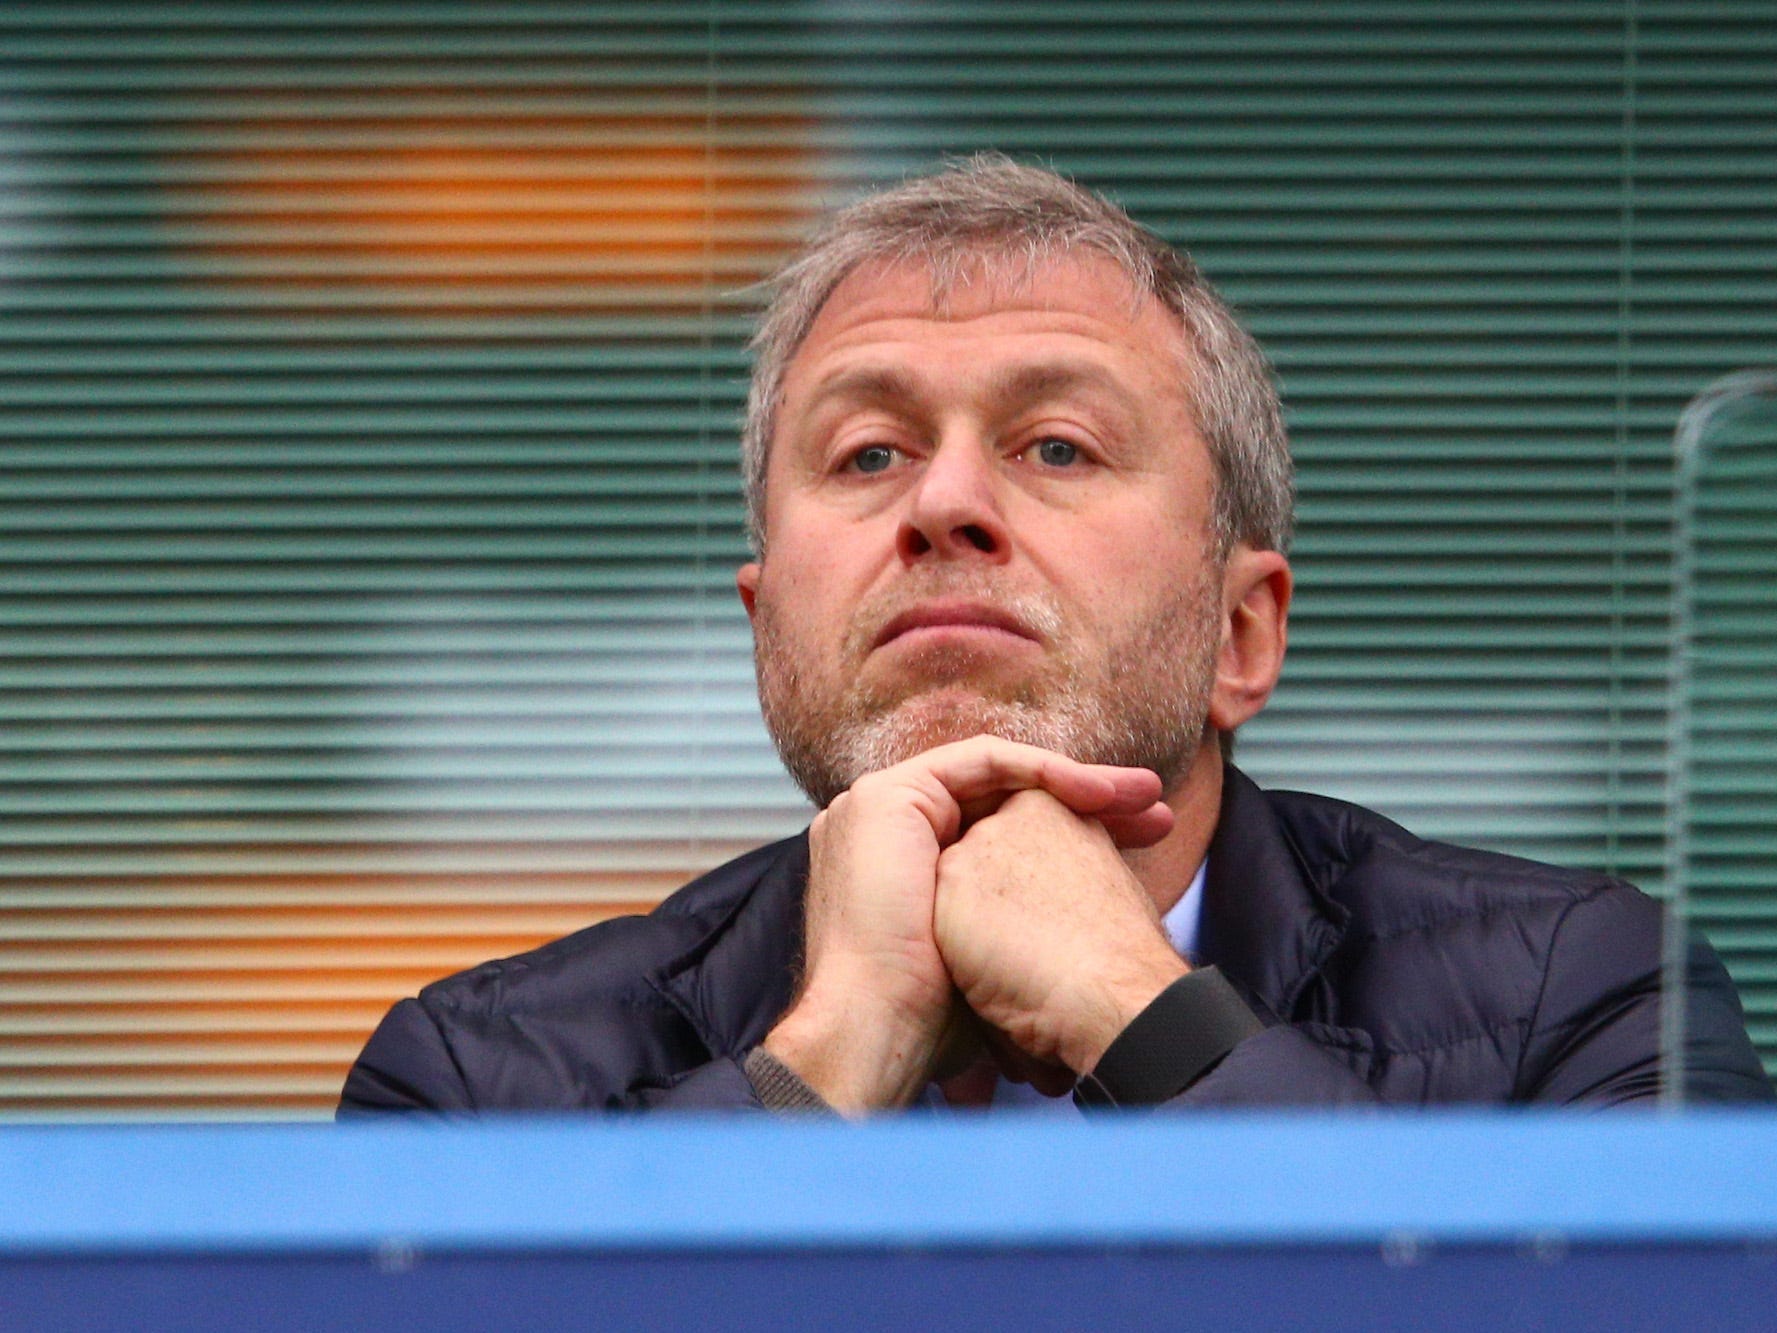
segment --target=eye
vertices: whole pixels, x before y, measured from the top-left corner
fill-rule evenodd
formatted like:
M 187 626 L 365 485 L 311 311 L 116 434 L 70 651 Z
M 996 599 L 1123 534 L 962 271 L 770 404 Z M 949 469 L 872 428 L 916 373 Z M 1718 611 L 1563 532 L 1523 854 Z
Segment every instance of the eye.
M 883 472 L 893 466 L 898 452 L 894 447 L 883 445 L 870 445 L 862 448 L 852 455 L 848 462 L 850 468 L 860 473 L 871 474 Z
M 1067 440 L 1054 437 L 1050 437 L 1037 441 L 1027 452 L 1034 453 L 1035 458 L 1046 466 L 1061 468 L 1069 467 L 1079 460 L 1080 452 L 1079 448 Z

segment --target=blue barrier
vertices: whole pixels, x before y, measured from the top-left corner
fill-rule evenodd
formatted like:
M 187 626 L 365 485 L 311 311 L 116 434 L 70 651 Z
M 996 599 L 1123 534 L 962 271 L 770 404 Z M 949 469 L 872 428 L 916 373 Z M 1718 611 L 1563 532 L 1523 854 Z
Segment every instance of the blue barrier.
M 1251 1328 L 1777 1327 L 1777 1115 L 1422 1114 L 1355 1117 L 1267 1114 L 1178 1117 L 905 1117 L 861 1125 L 714 1118 L 412 1122 L 347 1126 L 21 1127 L 0 1130 L 0 1328 L 459 1327 L 731 1327 L 786 1326 L 1032 1328 L 1179 1327 L 1212 1317 Z

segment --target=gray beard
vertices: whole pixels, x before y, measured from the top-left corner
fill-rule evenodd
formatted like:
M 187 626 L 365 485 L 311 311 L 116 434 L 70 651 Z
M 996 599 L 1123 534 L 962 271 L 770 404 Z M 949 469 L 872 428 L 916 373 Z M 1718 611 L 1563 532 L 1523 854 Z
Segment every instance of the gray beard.
M 993 680 L 986 663 L 966 649 L 942 648 L 921 653 L 892 690 L 809 670 L 773 608 L 761 599 L 755 624 L 755 662 L 763 716 L 786 769 L 817 807 L 823 808 L 859 778 L 945 743 L 986 733 L 1059 753 L 1082 762 L 1146 768 L 1158 773 L 1168 792 L 1176 787 L 1201 745 L 1220 641 L 1220 572 L 1211 561 L 1197 581 L 1117 641 L 1089 653 L 1067 635 L 1061 614 L 1045 600 L 996 595 L 981 579 L 947 579 L 942 588 L 896 589 L 892 605 L 871 602 L 859 608 L 840 660 L 861 664 L 877 631 L 901 606 L 938 594 L 977 597 L 1012 611 L 1041 634 L 1050 652 L 1039 675 L 1008 685 Z

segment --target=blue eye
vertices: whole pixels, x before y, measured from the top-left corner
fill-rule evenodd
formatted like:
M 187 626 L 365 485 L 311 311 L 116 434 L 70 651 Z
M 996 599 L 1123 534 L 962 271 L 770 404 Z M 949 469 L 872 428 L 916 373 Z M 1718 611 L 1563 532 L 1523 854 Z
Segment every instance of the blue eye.
M 1078 460 L 1079 452 L 1077 446 L 1065 440 L 1056 438 L 1045 438 L 1036 444 L 1036 453 L 1041 462 L 1048 466 L 1061 467 L 1070 466 Z
M 896 450 L 888 446 L 874 445 L 859 450 L 851 459 L 851 465 L 856 471 L 869 474 L 883 472 L 893 465 Z

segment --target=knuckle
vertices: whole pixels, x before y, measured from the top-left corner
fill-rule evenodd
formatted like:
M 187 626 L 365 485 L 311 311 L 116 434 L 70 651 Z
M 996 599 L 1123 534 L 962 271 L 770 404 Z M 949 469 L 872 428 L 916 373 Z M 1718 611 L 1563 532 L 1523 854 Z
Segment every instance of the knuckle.
M 865 799 L 871 794 L 894 780 L 892 776 L 894 769 L 883 769 L 867 773 L 857 778 L 846 791 L 841 793 L 833 802 L 834 806 L 848 799 Z

